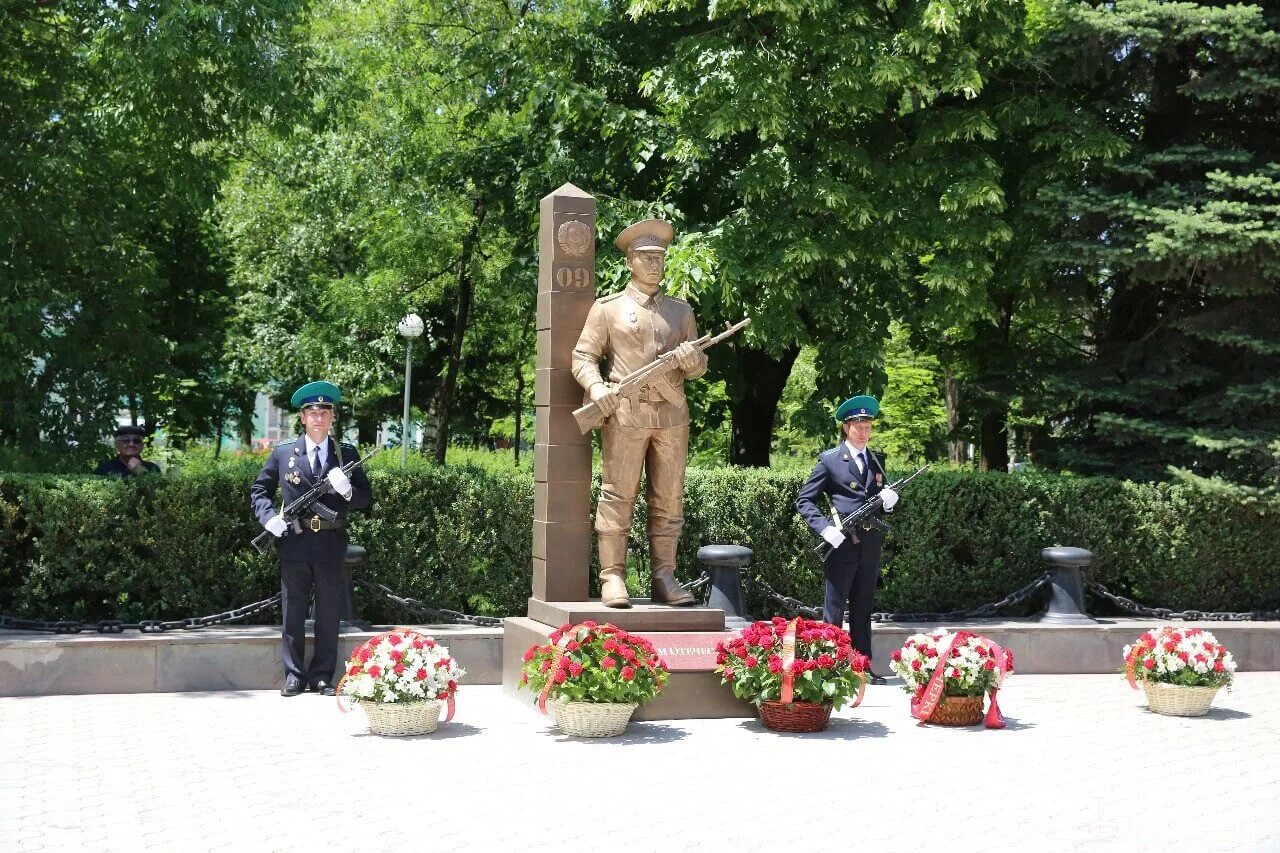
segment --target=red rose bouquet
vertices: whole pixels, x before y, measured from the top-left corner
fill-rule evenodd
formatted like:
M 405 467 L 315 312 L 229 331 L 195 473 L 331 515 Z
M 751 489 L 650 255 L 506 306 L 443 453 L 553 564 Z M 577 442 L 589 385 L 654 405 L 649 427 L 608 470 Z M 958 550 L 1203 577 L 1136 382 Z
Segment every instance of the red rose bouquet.
M 853 648 L 848 633 L 837 626 L 815 620 L 774 618 L 769 622 L 755 622 L 734 639 L 718 646 L 716 672 L 722 676 L 722 683 L 730 685 L 735 695 L 760 707 L 767 702 L 824 704 L 838 709 L 851 700 L 857 705 L 868 680 L 867 658 Z
M 538 695 L 540 704 L 549 698 L 572 702 L 641 704 L 656 698 L 669 679 L 666 666 L 649 641 L 610 624 L 599 625 L 589 620 L 577 625 L 566 624 L 551 633 L 548 644 L 532 646 L 525 654 L 520 687 L 527 686 Z

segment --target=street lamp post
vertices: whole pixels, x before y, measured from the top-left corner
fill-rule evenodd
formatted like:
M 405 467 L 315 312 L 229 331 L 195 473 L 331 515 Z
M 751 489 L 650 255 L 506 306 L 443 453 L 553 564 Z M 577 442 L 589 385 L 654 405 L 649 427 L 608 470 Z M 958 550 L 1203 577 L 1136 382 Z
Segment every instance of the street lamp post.
M 410 313 L 399 322 L 397 330 L 407 341 L 405 368 L 405 380 L 402 437 L 402 470 L 407 462 L 407 452 L 409 437 L 411 362 L 413 341 L 424 332 L 424 321 L 415 313 Z

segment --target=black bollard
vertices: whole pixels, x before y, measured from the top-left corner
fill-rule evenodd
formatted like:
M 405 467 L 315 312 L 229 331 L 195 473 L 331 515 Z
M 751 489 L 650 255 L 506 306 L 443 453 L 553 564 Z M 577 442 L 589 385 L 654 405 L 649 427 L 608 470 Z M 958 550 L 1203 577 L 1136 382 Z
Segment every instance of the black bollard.
M 1039 621 L 1053 624 L 1072 625 L 1091 625 L 1097 622 L 1085 612 L 1083 583 L 1081 570 L 1091 564 L 1092 552 L 1081 548 L 1054 546 L 1042 550 L 1041 557 L 1054 568 L 1054 574 L 1050 581 L 1050 594 L 1045 612 L 1040 615 Z
M 746 617 L 741 580 L 741 571 L 750 564 L 753 554 L 750 548 L 734 545 L 710 545 L 699 548 L 696 558 L 708 568 L 711 589 L 707 607 L 724 610 L 726 630 L 739 631 L 751 624 Z
M 343 569 L 344 575 L 339 596 L 338 607 L 340 622 L 339 633 L 372 632 L 373 628 L 369 622 L 355 618 L 352 575 L 354 571 L 361 569 L 367 560 L 367 552 L 365 548 L 355 545 L 347 545 Z M 313 598 L 310 615 L 305 624 L 306 630 L 314 630 L 314 600 Z
M 340 603 L 339 610 L 341 620 L 340 631 L 355 632 L 353 631 L 370 632 L 374 629 L 368 622 L 356 618 L 354 607 L 353 586 L 352 576 L 358 570 L 362 570 L 367 560 L 367 550 L 359 545 L 347 545 L 344 568 L 346 574 L 342 599 Z

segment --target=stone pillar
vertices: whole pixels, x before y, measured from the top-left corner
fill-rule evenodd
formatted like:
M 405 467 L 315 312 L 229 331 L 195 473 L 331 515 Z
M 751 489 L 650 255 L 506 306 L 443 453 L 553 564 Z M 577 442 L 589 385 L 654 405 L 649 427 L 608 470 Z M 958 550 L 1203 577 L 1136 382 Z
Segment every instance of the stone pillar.
M 595 198 L 568 183 L 540 200 L 539 265 L 536 326 L 537 346 L 535 393 L 535 427 L 533 565 L 532 597 L 544 601 L 587 601 L 592 533 L 589 519 L 592 451 L 592 434 L 581 434 L 571 412 L 583 404 L 583 391 L 571 374 L 571 355 L 595 298 Z

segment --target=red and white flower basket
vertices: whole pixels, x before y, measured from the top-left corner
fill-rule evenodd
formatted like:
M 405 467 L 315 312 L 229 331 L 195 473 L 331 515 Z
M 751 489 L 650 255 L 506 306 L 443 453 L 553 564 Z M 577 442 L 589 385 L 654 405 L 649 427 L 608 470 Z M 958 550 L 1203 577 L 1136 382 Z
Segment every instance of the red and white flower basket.
M 340 707 L 352 703 L 364 709 L 372 733 L 390 736 L 405 736 L 431 733 L 437 729 L 443 710 L 445 723 L 453 718 L 458 680 L 466 673 L 450 656 L 448 649 L 429 636 L 412 628 L 399 627 L 372 638 L 353 651 L 337 689 Z
M 969 726 L 985 722 L 986 728 L 1003 728 L 1005 724 L 997 702 L 997 695 L 1004 678 L 1013 672 L 1013 652 L 973 632 L 938 629 L 928 634 L 918 633 L 910 636 L 901 649 L 891 654 L 890 668 L 904 679 L 906 691 L 911 695 L 911 715 L 923 722 L 952 726 Z M 983 696 L 989 697 L 989 705 L 984 719 Z
M 1149 709 L 1154 713 L 1172 716 L 1203 716 L 1207 713 L 1218 690 L 1232 683 L 1237 666 L 1232 655 L 1210 632 L 1197 628 L 1165 626 L 1145 633 L 1133 644 L 1124 648 L 1124 671 L 1130 686 L 1136 689 L 1140 681 L 1147 697 Z

